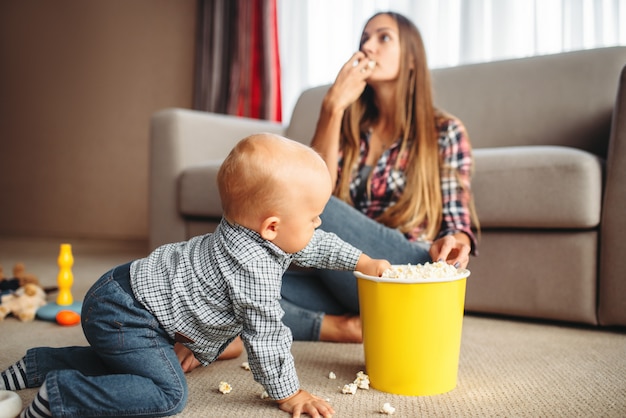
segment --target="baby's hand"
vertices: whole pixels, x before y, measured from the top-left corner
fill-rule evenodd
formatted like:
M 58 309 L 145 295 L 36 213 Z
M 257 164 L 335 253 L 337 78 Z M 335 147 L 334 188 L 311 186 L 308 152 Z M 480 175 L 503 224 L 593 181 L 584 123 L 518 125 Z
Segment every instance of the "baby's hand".
M 367 254 L 362 254 L 356 266 L 356 270 L 364 274 L 372 276 L 382 276 L 383 272 L 392 267 L 388 260 L 380 259 L 373 259 L 366 255 Z
M 327 418 L 332 417 L 335 411 L 326 401 L 301 389 L 295 394 L 285 399 L 277 401 L 280 409 L 286 412 L 291 413 L 293 418 L 299 418 L 304 413 L 309 415 L 313 418 L 318 418 L 322 417 Z
M 391 265 L 389 261 L 385 260 L 374 260 L 376 264 L 376 276 L 382 276 L 383 273 L 387 270 L 391 268 Z

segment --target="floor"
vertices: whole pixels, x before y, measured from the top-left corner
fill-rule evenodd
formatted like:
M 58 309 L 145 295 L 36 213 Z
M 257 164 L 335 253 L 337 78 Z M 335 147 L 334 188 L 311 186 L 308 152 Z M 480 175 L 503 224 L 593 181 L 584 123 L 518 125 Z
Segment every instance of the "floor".
M 93 275 L 95 271 L 105 272 L 116 265 L 147 255 L 148 251 L 148 245 L 146 241 L 101 240 L 85 239 L 79 239 L 65 240 L 53 238 L 29 237 L 6 237 L 0 237 L 0 264 L 5 278 L 13 278 L 13 267 L 18 263 L 24 263 L 27 272 L 36 276 L 43 287 L 56 286 L 59 268 L 57 262 L 61 243 L 69 243 L 72 247 L 72 252 L 74 260 L 72 271 L 75 278 L 82 278 L 85 274 Z M 72 291 L 78 295 L 82 295 L 87 290 L 87 286 L 99 277 L 85 278 L 87 280 L 75 280 L 76 287 Z

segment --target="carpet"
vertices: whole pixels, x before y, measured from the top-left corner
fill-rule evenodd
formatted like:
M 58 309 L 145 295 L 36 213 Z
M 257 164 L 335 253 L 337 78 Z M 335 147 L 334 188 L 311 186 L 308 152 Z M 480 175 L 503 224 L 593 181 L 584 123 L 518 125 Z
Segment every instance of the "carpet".
M 336 417 L 382 417 L 380 410 L 385 402 L 396 408 L 395 417 L 626 417 L 626 333 L 623 329 L 609 330 L 563 324 L 480 316 L 468 314 L 464 319 L 457 387 L 448 393 L 433 396 L 415 397 L 394 395 L 374 390 L 359 390 L 355 395 L 341 394 L 341 388 L 355 379 L 356 373 L 364 369 L 363 345 L 313 342 L 295 342 L 292 349 L 302 388 L 329 400 L 336 411 Z M 245 353 L 237 359 L 218 362 L 187 374 L 190 395 L 187 407 L 178 417 L 288 417 L 271 400 L 261 399 L 262 388 L 241 365 L 246 359 Z M 41 321 L 22 323 L 10 317 L 0 324 L 0 368 L 4 369 L 22 356 L 27 348 L 41 345 L 60 346 L 86 344 L 79 327 L 61 327 L 53 323 Z M 112 266 L 142 255 L 145 251 L 143 243 L 131 244 L 126 243 L 78 241 L 74 243 L 74 296 L 79 299 L 93 281 Z M 40 276 L 43 285 L 54 285 L 59 242 L 52 240 L 10 239 L 1 238 L 0 243 L 0 262 L 9 274 L 13 263 L 20 261 L 25 263 L 28 270 Z M 25 403 L 32 400 L 37 390 L 31 389 L 18 392 Z M 223 394 L 218 391 L 220 381 L 227 381 L 233 388 L 231 393 Z M 329 372 L 335 373 L 337 379 L 329 379 Z

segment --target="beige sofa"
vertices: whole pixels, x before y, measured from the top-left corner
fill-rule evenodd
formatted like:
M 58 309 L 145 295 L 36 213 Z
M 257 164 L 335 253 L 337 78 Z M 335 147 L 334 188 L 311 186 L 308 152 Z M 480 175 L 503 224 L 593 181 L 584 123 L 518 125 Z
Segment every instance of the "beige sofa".
M 471 259 L 466 301 L 467 311 L 608 326 L 626 326 L 626 241 L 622 237 L 626 232 L 626 75 L 622 70 L 626 61 L 626 47 L 614 47 L 463 66 L 432 71 L 437 105 L 461 118 L 465 123 L 474 147 L 475 167 L 473 187 L 482 229 L 478 257 Z M 296 104 L 290 123 L 285 125 L 262 121 L 181 109 L 164 109 L 153 116 L 151 128 L 150 201 L 150 243 L 152 247 L 211 231 L 220 217 L 220 202 L 215 183 L 215 176 L 220 163 L 236 141 L 254 132 L 275 132 L 305 143 L 311 140 L 322 97 L 328 85 L 304 91 Z

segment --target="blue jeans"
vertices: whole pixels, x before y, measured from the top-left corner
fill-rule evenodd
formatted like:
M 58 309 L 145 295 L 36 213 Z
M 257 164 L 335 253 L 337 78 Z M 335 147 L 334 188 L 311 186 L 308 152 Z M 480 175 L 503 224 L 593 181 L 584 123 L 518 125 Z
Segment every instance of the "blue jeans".
M 321 324 L 324 314 L 338 315 L 359 313 L 357 283 L 352 271 L 314 270 L 302 271 L 289 269 L 283 277 L 281 306 L 285 312 L 283 321 L 291 330 L 295 340 L 319 340 Z M 389 228 L 371 219 L 337 198 L 331 197 L 321 216 L 322 222 L 321 229 L 336 234 L 345 241 L 360 249 L 372 258 L 386 259 L 392 264 L 417 264 L 431 261 L 428 252 L 429 245 L 408 241 L 404 235 L 395 229 Z
M 110 271 L 100 278 L 87 293 L 83 303 L 81 319 L 84 332 L 90 346 L 82 347 L 49 348 L 45 347 L 29 349 L 25 357 L 28 387 L 38 387 L 45 381 L 52 414 L 57 417 L 136 416 L 168 416 L 181 412 L 186 404 L 188 391 L 185 377 L 173 348 L 174 343 L 160 327 L 156 319 L 134 298 L 130 285 L 130 263 Z

